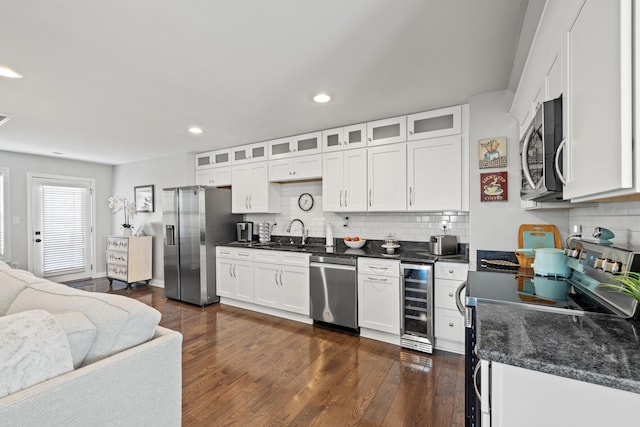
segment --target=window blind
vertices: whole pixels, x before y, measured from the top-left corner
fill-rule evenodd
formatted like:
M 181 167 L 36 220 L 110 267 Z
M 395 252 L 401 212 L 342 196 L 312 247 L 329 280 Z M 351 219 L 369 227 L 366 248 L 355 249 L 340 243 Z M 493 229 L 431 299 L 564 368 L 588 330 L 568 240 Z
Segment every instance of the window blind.
M 4 192 L 5 172 L 0 169 L 0 259 L 4 259 L 5 255 L 5 214 L 6 216 L 5 207 L 5 196 Z
M 84 201 L 87 192 L 85 188 L 42 185 L 42 215 L 43 269 L 44 277 L 58 274 L 84 270 L 86 249 L 85 219 L 87 214 Z

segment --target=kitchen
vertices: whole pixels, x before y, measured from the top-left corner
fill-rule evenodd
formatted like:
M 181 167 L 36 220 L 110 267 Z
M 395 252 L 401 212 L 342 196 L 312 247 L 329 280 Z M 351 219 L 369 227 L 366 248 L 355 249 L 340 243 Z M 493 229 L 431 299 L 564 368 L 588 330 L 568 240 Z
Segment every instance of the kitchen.
M 343 213 L 325 212 L 321 181 L 282 184 L 280 210 L 279 214 L 245 214 L 243 219 L 257 223 L 264 221 L 277 222 L 275 234 L 298 236 L 299 230 L 296 225 L 289 234 L 285 229 L 294 218 L 303 220 L 310 237 L 323 239 L 326 231 L 325 224 L 332 223 L 336 239 L 348 236 L 359 236 L 369 239 L 382 240 L 391 232 L 400 241 L 424 241 L 425 249 L 430 236 L 442 233 L 445 224 L 449 233 L 458 237 L 458 242 L 469 243 L 469 269 L 476 270 L 476 251 L 485 249 L 512 251 L 516 245 L 518 226 L 523 223 L 555 223 L 565 240 L 574 224 L 581 224 L 585 233 L 600 225 L 609 227 L 616 233 L 616 245 L 640 248 L 640 226 L 636 219 L 640 209 L 640 202 L 632 201 L 607 202 L 570 209 L 566 207 L 549 210 L 524 210 L 519 199 L 519 182 L 520 168 L 518 144 L 522 131 L 514 104 L 532 104 L 538 83 L 522 84 L 522 89 L 515 94 L 508 90 L 473 95 L 469 99 L 468 157 L 473 160 L 477 154 L 476 141 L 491 137 L 505 137 L 509 148 L 506 171 L 510 179 L 508 201 L 480 202 L 480 170 L 475 161 L 469 161 L 468 175 L 469 201 L 468 210 L 455 211 L 372 213 Z M 150 183 L 159 188 L 193 184 L 195 180 L 195 167 L 192 153 L 162 157 L 115 166 L 113 174 L 113 191 L 127 194 L 133 183 Z M 154 236 L 154 280 L 161 284 L 163 277 L 162 260 L 162 226 L 161 211 L 137 217 L 136 226 L 144 228 L 145 233 Z M 298 208 L 298 198 L 305 192 L 314 197 L 314 208 L 307 212 Z M 9 153 L 7 157 L 18 171 L 29 169 L 23 156 Z M 531 60 L 532 67 L 544 68 L 549 58 L 539 58 L 539 67 Z M 534 52 L 550 52 L 545 46 L 539 46 Z M 15 233 L 23 232 L 22 225 L 16 224 Z M 413 114 L 417 110 L 411 109 L 397 114 Z M 384 117 L 369 117 L 365 120 L 376 120 Z M 316 131 L 315 127 L 303 131 Z M 112 232 L 119 232 L 114 225 Z M 20 217 L 25 212 L 16 212 Z

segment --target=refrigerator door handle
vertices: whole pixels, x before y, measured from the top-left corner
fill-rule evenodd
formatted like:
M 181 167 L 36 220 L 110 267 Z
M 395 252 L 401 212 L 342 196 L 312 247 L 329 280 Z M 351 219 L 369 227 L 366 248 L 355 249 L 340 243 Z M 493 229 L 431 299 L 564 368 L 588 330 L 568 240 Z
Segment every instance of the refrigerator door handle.
M 175 226 L 173 225 L 165 225 L 166 241 L 166 245 L 171 246 L 175 246 Z

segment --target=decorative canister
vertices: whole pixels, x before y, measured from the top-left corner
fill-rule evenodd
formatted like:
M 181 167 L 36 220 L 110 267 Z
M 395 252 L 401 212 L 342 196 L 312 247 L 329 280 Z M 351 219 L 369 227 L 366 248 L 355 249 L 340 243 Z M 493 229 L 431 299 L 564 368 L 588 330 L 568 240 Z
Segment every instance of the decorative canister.
M 260 222 L 258 225 L 258 230 L 259 242 L 262 243 L 267 243 L 271 241 L 271 224 L 268 222 Z

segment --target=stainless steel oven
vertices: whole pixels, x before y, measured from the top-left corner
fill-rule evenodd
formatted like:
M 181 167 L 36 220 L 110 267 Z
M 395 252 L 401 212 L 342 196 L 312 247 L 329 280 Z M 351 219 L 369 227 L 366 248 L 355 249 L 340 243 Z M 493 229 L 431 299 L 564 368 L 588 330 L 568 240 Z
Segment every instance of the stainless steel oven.
M 562 110 L 562 97 L 549 101 L 543 102 L 537 110 L 520 143 L 521 163 L 521 199 L 539 201 L 563 201 L 563 164 L 561 155 L 564 146 L 563 135 Z
M 433 275 L 433 264 L 426 264 L 422 265 L 401 263 L 402 280 L 401 287 L 401 346 L 407 348 L 432 354 L 434 338 L 433 301 L 434 297 L 433 286 L 434 282 Z

